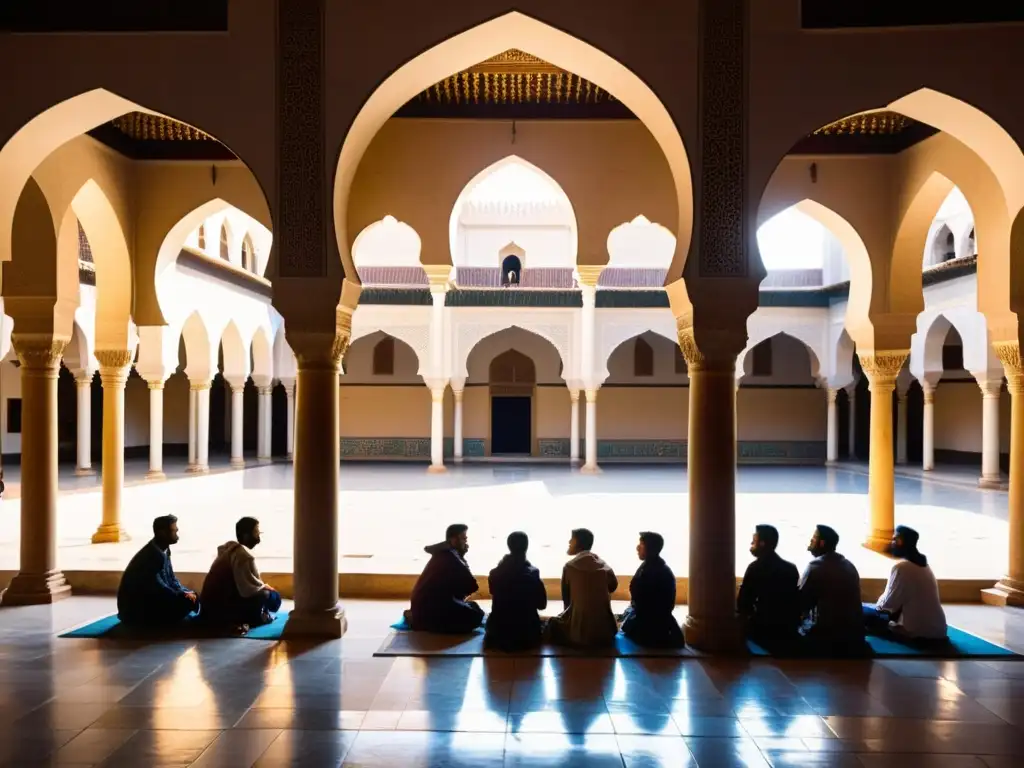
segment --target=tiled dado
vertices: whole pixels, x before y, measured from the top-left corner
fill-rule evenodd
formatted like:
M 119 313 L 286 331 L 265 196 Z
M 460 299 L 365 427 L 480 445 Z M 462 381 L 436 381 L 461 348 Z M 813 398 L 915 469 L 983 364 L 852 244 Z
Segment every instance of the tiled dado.
M 430 460 L 430 437 L 414 437 L 372 438 L 341 438 L 341 458 L 346 459 L 407 459 Z M 467 457 L 483 457 L 485 454 L 484 439 L 463 439 L 463 455 Z M 445 437 L 443 450 L 444 456 L 451 458 L 454 454 L 454 439 Z
M 738 448 L 738 463 L 743 464 L 825 464 L 827 451 L 827 445 L 825 441 L 740 441 Z

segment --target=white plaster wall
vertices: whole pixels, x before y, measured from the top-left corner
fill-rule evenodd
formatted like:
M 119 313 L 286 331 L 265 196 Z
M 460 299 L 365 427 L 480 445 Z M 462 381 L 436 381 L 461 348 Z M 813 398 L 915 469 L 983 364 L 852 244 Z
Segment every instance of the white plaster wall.
M 575 236 L 569 226 L 563 225 L 535 226 L 485 225 L 468 226 L 459 224 L 460 255 L 456 263 L 461 266 L 486 267 L 501 267 L 499 252 L 510 243 L 514 243 L 525 251 L 524 268 L 539 267 L 551 267 L 570 268 L 576 264 L 572 254 L 572 243 Z

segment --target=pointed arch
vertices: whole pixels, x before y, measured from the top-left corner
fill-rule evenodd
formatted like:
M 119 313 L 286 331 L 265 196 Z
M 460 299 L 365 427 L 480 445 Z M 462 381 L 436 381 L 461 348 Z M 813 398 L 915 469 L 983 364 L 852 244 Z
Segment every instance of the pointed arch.
M 256 274 L 258 271 L 253 243 L 251 236 L 247 231 L 242 239 L 242 268 L 247 271 Z
M 466 380 L 470 375 L 470 366 L 471 360 L 479 361 L 483 343 L 489 339 L 514 334 L 526 334 L 545 342 L 538 350 L 546 347 L 558 361 L 559 378 L 565 379 L 568 375 L 567 349 L 562 349 L 548 329 L 526 325 L 513 324 L 498 327 L 477 325 L 471 328 L 473 335 L 460 340 L 465 344 L 459 352 L 454 367 L 455 374 L 452 378 Z M 517 344 L 514 338 L 506 341 L 499 338 L 504 348 L 494 353 L 495 356 Z
M 219 256 L 222 260 L 231 262 L 231 229 L 226 217 L 221 224 L 219 242 Z
M 217 349 L 211 344 L 211 335 L 206 322 L 198 312 L 193 312 L 186 320 L 181 329 L 181 337 L 185 349 L 186 363 L 185 372 L 190 381 L 211 381 L 216 372 L 217 368 Z
M 373 92 L 353 121 L 339 155 L 334 185 L 334 217 L 338 248 L 346 275 L 355 276 L 348 221 L 349 196 L 356 171 L 373 137 L 397 109 L 425 88 L 451 74 L 511 48 L 517 48 L 577 74 L 613 94 L 642 121 L 662 150 L 671 172 L 676 192 L 677 217 L 674 223 L 677 244 L 671 274 L 680 276 L 689 249 L 692 231 L 692 183 L 687 155 L 682 139 L 671 116 L 656 94 L 635 74 L 610 56 L 582 40 L 516 11 L 512 11 L 445 40 L 401 66 Z
M 668 269 L 675 251 L 676 239 L 668 229 L 659 223 L 651 221 L 643 214 L 639 214 L 633 219 L 617 226 L 610 231 L 607 240 L 607 248 L 609 256 L 608 268 L 622 267 L 629 268 Z
M 810 377 L 817 381 L 822 373 L 819 354 L 810 343 L 798 336 L 785 331 L 779 331 L 761 338 L 749 340 L 747 346 L 742 353 L 738 356 L 736 370 L 738 378 L 746 375 L 747 359 L 753 360 L 752 352 L 763 345 L 768 344 L 777 337 L 782 337 L 796 343 L 805 350 L 809 361 Z M 765 375 L 772 375 L 771 372 Z
M 390 215 L 386 215 L 381 219 L 368 225 L 357 236 L 352 245 L 352 257 L 356 267 L 399 266 L 420 266 L 420 257 L 422 245 L 421 238 L 414 228 Z
M 273 346 L 270 340 L 270 334 L 267 328 L 259 326 L 254 333 L 251 345 L 251 372 L 253 377 L 268 380 L 274 377 L 275 369 L 273 361 Z
M 207 247 L 206 238 L 206 233 L 205 222 L 199 224 L 198 231 L 198 249 L 205 252 Z
M 488 381 L 493 384 L 535 384 L 537 379 L 536 372 L 536 366 L 532 358 L 513 347 L 498 354 L 491 360 L 488 368 L 489 374 Z
M 246 380 L 250 374 L 250 357 L 248 353 L 248 345 L 234 321 L 229 321 L 222 332 L 220 342 L 220 349 L 223 356 L 223 368 L 222 373 L 225 379 L 233 379 Z

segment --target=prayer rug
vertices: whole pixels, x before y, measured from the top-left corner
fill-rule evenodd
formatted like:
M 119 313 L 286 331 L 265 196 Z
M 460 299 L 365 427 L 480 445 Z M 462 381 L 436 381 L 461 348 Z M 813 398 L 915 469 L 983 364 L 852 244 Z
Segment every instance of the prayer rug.
M 918 646 L 901 642 L 888 638 L 870 636 L 866 638 L 875 658 L 918 658 L 951 659 L 973 658 L 978 659 L 1001 659 L 1024 658 L 1011 650 L 949 625 L 947 632 L 948 643 L 941 645 Z M 747 645 L 753 655 L 760 656 L 771 656 L 769 652 L 757 645 L 748 641 Z
M 201 639 L 228 636 L 197 621 L 186 621 L 177 626 L 164 630 L 141 630 L 124 626 L 115 614 L 59 634 L 60 638 L 96 638 L 130 640 L 161 640 Z M 288 610 L 280 610 L 272 623 L 251 629 L 246 635 L 238 636 L 238 639 L 267 640 L 280 640 L 288 615 Z

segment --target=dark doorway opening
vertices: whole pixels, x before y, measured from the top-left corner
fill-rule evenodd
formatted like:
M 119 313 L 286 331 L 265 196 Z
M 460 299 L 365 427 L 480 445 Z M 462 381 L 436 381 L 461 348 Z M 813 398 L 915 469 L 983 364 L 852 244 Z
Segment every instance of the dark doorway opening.
M 492 396 L 491 402 L 492 445 L 491 450 L 492 455 L 505 454 L 516 454 L 529 455 L 531 451 L 532 396 Z

